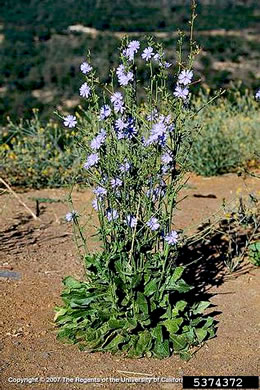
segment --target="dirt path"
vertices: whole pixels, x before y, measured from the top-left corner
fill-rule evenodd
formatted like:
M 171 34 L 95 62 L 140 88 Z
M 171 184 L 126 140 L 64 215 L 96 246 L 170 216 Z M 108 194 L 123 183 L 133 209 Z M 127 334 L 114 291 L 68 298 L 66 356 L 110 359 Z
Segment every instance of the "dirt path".
M 63 277 L 70 274 L 76 277 L 81 277 L 82 269 L 72 242 L 71 226 L 63 221 L 68 207 L 62 203 L 42 203 L 41 221 L 33 221 L 22 207 L 16 203 L 8 194 L 0 196 L 0 271 L 10 272 L 16 278 L 0 278 L 1 300 L 0 329 L 0 390 L 24 389 L 67 389 L 71 390 L 87 388 L 122 389 L 128 388 L 143 389 L 179 389 L 181 385 L 163 382 L 148 384 L 85 384 L 75 383 L 16 385 L 10 378 L 48 377 L 87 378 L 125 377 L 138 376 L 182 377 L 183 375 L 257 375 L 260 371 L 259 361 L 260 351 L 260 314 L 259 310 L 260 296 L 259 286 L 260 280 L 260 269 L 248 266 L 249 272 L 230 277 L 226 276 L 224 283 L 218 286 L 213 286 L 210 291 L 213 295 L 211 300 L 216 306 L 214 310 L 220 313 L 215 317 L 219 321 L 217 337 L 206 343 L 189 362 L 185 362 L 174 356 L 166 360 L 146 359 L 132 360 L 99 353 L 91 354 L 79 351 L 76 346 L 65 345 L 56 340 L 52 322 L 54 305 L 60 304 L 60 295 Z M 254 192 L 260 191 L 260 182 L 249 178 L 245 180 L 232 175 L 209 179 L 192 176 L 183 194 L 188 196 L 182 203 L 182 209 L 176 213 L 176 229 L 196 224 L 218 210 L 224 197 L 228 203 L 237 193 Z M 43 190 L 23 193 L 20 197 L 34 209 L 35 203 L 32 197 L 64 199 L 66 190 Z M 91 192 L 75 192 L 74 197 L 77 210 L 84 208 L 91 213 Z M 90 237 L 94 230 L 90 227 L 87 231 L 91 250 L 97 245 Z M 126 374 L 119 371 L 142 373 L 140 375 Z M 216 196 L 208 198 L 202 197 L 210 194 Z

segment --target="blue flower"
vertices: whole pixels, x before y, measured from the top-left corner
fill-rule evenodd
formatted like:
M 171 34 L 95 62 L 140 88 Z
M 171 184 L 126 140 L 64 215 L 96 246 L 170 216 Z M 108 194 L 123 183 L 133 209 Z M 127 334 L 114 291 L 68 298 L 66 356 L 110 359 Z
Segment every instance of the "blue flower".
M 125 73 L 118 77 L 119 84 L 122 86 L 124 86 L 128 85 L 129 82 L 133 81 L 134 77 L 133 73 L 129 71 L 130 72 Z
M 153 217 L 145 224 L 149 227 L 151 227 L 149 228 L 153 231 L 157 230 L 160 226 L 159 222 L 158 224 L 158 219 L 154 217 Z
M 117 114 L 119 112 L 122 113 L 125 109 L 123 99 L 123 95 L 119 92 L 114 92 L 116 93 L 112 94 L 110 99 L 114 106 L 114 110 Z
M 119 169 L 122 173 L 126 173 L 128 170 L 129 172 L 129 170 L 131 166 L 126 160 L 124 163 L 120 165 Z
M 256 93 L 255 98 L 257 99 L 255 100 L 260 100 L 260 88 Z
M 165 145 L 166 141 L 166 127 L 164 123 L 162 122 L 158 122 L 152 126 L 151 133 L 147 141 L 146 142 L 147 145 L 150 145 L 157 142 L 158 143 L 163 146 Z
M 91 92 L 91 90 L 87 83 L 85 82 L 80 88 L 80 96 L 85 97 L 83 98 L 88 98 L 90 96 Z
M 92 205 L 95 210 L 98 211 L 99 210 L 98 199 L 96 198 L 94 198 L 93 202 L 92 200 Z
M 165 240 L 169 245 L 173 245 L 177 244 L 178 240 L 178 233 L 176 231 L 172 231 L 167 235 L 165 236 Z
M 64 120 L 64 125 L 67 127 L 72 128 L 76 126 L 77 122 L 76 117 L 72 115 L 69 115 L 63 118 Z
M 131 215 L 129 215 L 127 216 L 125 221 L 128 226 L 132 228 L 134 228 L 137 224 L 137 218 Z
M 136 54 L 139 48 L 140 48 L 140 44 L 139 41 L 135 40 L 134 40 L 130 42 L 125 50 L 123 50 L 123 54 L 128 60 L 132 61 L 134 58 L 135 52 Z
M 125 131 L 124 131 L 127 138 L 131 139 L 137 132 L 137 128 L 136 130 L 134 118 L 130 117 L 128 119 L 128 125 Z
M 93 192 L 98 198 L 102 198 L 107 194 L 107 190 L 103 187 L 100 186 L 96 187 L 93 191 Z
M 167 152 L 165 153 L 161 156 L 161 160 L 164 164 L 168 164 L 172 161 L 172 157 L 171 154 L 170 154 Z
M 106 216 L 109 222 L 112 222 L 110 221 L 118 219 L 119 215 L 117 211 L 118 210 L 112 209 L 108 209 L 106 213 Z
M 111 112 L 111 107 L 110 109 L 109 105 L 105 104 L 107 105 L 102 106 L 100 110 L 100 119 L 103 120 L 110 116 Z
M 116 93 L 112 94 L 110 98 L 112 103 L 115 104 L 120 103 L 118 102 L 123 101 L 123 95 L 119 92 L 114 92 Z
M 177 97 L 182 98 L 180 99 L 186 100 L 188 96 L 189 92 L 188 88 L 182 88 L 181 86 L 177 85 L 174 92 L 174 96 Z
M 92 66 L 87 63 L 88 62 L 83 62 L 80 66 L 80 70 L 81 70 L 83 74 L 87 74 L 88 73 L 93 69 Z
M 91 149 L 96 150 L 100 149 L 100 148 L 104 142 L 106 137 L 106 133 L 104 129 L 102 129 L 100 133 L 92 140 L 90 144 L 91 148 Z
M 154 54 L 153 49 L 152 47 L 148 47 L 146 48 L 145 48 L 141 56 L 143 59 L 147 61 L 151 59 Z
M 128 124 L 129 123 L 125 122 L 120 118 L 115 121 L 115 126 L 117 130 L 121 131 L 126 128 L 127 128 Z
M 146 118 L 147 120 L 152 122 L 152 121 L 156 120 L 157 117 L 158 119 L 158 112 L 156 108 L 152 110 L 150 114 L 148 114 Z
M 74 221 L 78 216 L 78 215 L 76 211 L 72 210 L 72 211 L 67 213 L 65 217 L 66 221 L 69 222 Z
M 118 178 L 112 178 L 110 182 L 112 187 L 113 188 L 117 188 L 121 186 L 122 186 L 122 180 Z
M 117 68 L 116 73 L 118 77 L 121 77 L 125 72 L 125 66 L 122 64 L 120 64 Z
M 128 45 L 128 49 L 131 50 L 136 53 L 139 50 L 140 46 L 140 42 L 136 40 L 132 40 L 134 41 L 130 41 Z
M 193 71 L 189 70 L 184 70 L 179 74 L 178 79 L 178 84 L 181 84 L 186 85 L 190 84 L 193 76 Z
M 100 158 L 99 158 L 98 154 L 94 153 L 90 155 L 89 155 L 87 159 L 87 160 L 84 165 L 83 164 L 84 169 L 88 169 L 93 166 L 95 166 L 98 162 Z

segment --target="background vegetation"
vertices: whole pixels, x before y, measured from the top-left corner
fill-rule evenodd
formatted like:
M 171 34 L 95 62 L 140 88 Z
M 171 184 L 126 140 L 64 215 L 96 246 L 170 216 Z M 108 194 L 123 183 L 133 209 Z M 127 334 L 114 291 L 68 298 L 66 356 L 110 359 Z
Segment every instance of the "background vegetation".
M 26 2 L 22 1 L 4 0 L 0 16 L 0 119 L 4 124 L 9 114 L 14 121 L 18 121 L 20 116 L 30 119 L 32 108 L 38 108 L 40 117 L 45 119 L 51 116 L 56 105 L 68 110 L 76 105 L 78 101 L 76 93 L 80 84 L 79 67 L 88 48 L 92 51 L 94 64 L 97 68 L 102 81 L 106 81 L 109 68 L 114 65 L 121 34 L 125 32 L 137 32 L 137 37 L 149 33 L 156 32 L 159 39 L 163 41 L 169 60 L 174 61 L 177 29 L 187 30 L 190 10 L 189 1 L 169 0 L 116 0 L 112 2 L 108 0 L 82 0 L 76 4 L 71 0 L 42 1 L 32 0 Z M 242 79 L 242 90 L 245 86 L 255 89 L 259 83 L 260 40 L 256 25 L 260 15 L 259 1 L 226 0 L 212 1 L 200 0 L 197 9 L 196 38 L 202 49 L 201 53 L 195 65 L 196 75 L 202 77 L 202 86 L 214 88 L 228 86 L 232 80 Z M 78 26 L 75 31 L 71 26 L 75 25 L 87 26 L 91 29 L 87 33 Z

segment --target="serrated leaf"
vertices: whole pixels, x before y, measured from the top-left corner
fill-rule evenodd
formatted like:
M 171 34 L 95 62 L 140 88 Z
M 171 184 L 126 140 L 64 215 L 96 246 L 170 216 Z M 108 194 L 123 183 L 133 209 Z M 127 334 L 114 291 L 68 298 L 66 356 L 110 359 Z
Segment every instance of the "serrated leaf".
M 168 357 L 170 353 L 169 344 L 169 340 L 165 340 L 162 342 L 156 342 L 152 351 L 153 351 L 154 355 L 158 358 L 164 358 Z
M 170 337 L 173 343 L 173 347 L 176 352 L 180 351 L 186 348 L 188 344 L 187 337 L 186 339 L 185 335 L 170 335 Z
M 112 340 L 112 341 L 108 342 L 110 343 L 106 345 L 104 349 L 112 351 L 113 350 L 117 350 L 119 345 L 120 344 L 125 342 L 125 337 L 123 335 L 119 334 L 117 334 Z
M 193 314 L 199 314 L 203 313 L 206 308 L 210 306 L 211 303 L 207 301 L 201 301 L 195 308 L 194 310 L 193 308 Z
M 181 318 L 175 318 L 173 319 L 169 319 L 163 322 L 163 323 L 170 334 L 170 335 L 173 334 L 177 333 L 179 329 L 179 327 L 183 321 L 183 319 Z
M 176 302 L 175 307 L 177 310 L 181 312 L 184 311 L 185 307 L 186 309 L 187 303 L 187 302 L 183 300 L 179 300 L 181 301 Z
M 158 286 L 157 281 L 156 279 L 152 279 L 145 287 L 144 291 L 144 295 L 148 297 L 155 293 L 157 290 Z
M 165 307 L 169 306 L 169 295 L 168 293 L 164 295 L 162 300 L 159 304 L 160 307 Z
M 125 327 L 127 323 L 127 321 L 123 319 L 122 320 L 114 319 L 110 319 L 108 322 L 110 328 L 113 329 L 119 329 Z
M 205 324 L 203 326 L 204 329 L 206 329 L 212 326 L 212 325 L 214 321 L 215 320 L 211 317 L 208 317 Z
M 159 342 L 159 343 L 163 341 L 162 327 L 161 325 L 157 325 L 156 327 L 151 330 L 152 337 L 157 341 L 155 342 Z
M 137 321 L 133 318 L 127 318 L 125 326 L 126 329 L 130 331 L 136 328 L 137 326 Z
M 179 355 L 181 359 L 187 361 L 191 359 L 192 355 L 188 352 L 184 351 L 186 352 L 180 352 Z
M 148 314 L 148 306 L 147 301 L 143 293 L 139 292 L 137 292 L 137 297 L 136 302 L 138 306 L 140 311 L 143 313 Z
M 174 316 L 176 316 L 180 313 L 178 312 L 183 312 L 186 306 L 187 306 L 187 302 L 183 300 L 181 300 L 177 302 L 176 303 L 173 309 L 172 310 L 172 315 Z
M 67 313 L 68 309 L 66 308 L 57 308 L 56 314 L 55 314 L 54 318 L 54 322 L 57 322 L 55 321 L 59 318 L 58 317 L 62 316 Z
M 151 347 L 151 343 L 152 337 L 149 331 L 147 330 L 140 333 L 139 334 L 139 338 L 136 345 L 136 351 L 139 356 L 142 356 L 146 350 L 147 352 Z M 149 349 L 149 345 L 150 343 L 150 347 Z
M 216 333 L 216 332 L 214 328 L 209 328 L 207 329 L 208 335 L 208 337 L 209 339 L 214 337 Z
M 197 326 L 201 321 L 202 323 L 203 319 L 202 317 L 197 317 L 199 318 L 196 318 L 189 323 L 193 326 Z
M 185 293 L 191 290 L 192 288 L 193 290 L 193 287 L 189 285 L 182 279 L 179 280 L 179 281 L 174 284 L 173 289 L 179 292 L 180 293 Z
M 70 288 L 73 289 L 77 289 L 82 287 L 82 282 L 77 281 L 77 280 L 70 276 L 69 276 L 65 278 L 64 277 L 63 282 L 65 286 Z
M 185 269 L 185 267 L 183 267 L 179 266 L 181 267 L 176 267 L 173 274 L 171 278 L 172 281 L 174 282 L 178 281 L 181 277 Z
M 207 335 L 207 330 L 206 330 L 202 328 L 199 328 L 195 329 L 195 332 L 199 342 L 201 343 L 206 337 Z

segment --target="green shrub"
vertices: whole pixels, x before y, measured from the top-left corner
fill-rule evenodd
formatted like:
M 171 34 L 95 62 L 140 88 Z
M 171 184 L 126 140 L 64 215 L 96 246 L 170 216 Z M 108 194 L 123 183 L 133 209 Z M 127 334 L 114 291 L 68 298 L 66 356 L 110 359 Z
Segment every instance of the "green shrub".
M 72 179 L 76 174 L 80 159 L 77 155 L 75 145 L 72 147 L 72 141 L 76 134 L 57 125 L 57 123 L 50 121 L 45 125 L 40 122 L 38 117 L 37 110 L 34 110 L 34 117 L 30 120 L 22 121 L 17 125 L 10 121 L 0 135 L 0 153 L 1 159 L 0 166 L 1 174 L 8 180 L 11 185 L 16 185 L 35 188 L 48 187 L 57 187 L 71 183 Z
M 200 175 L 207 176 L 212 176 L 234 171 L 236 169 L 245 165 L 249 160 L 253 160 L 255 153 L 260 148 L 260 123 L 258 103 L 255 101 L 253 96 L 246 95 L 242 97 L 238 92 L 235 103 L 229 98 L 223 98 L 215 104 L 206 108 L 201 114 L 200 119 L 200 130 L 194 130 L 193 135 L 193 144 L 188 159 L 190 169 Z M 198 99 L 194 101 L 195 106 L 200 105 L 202 100 Z

